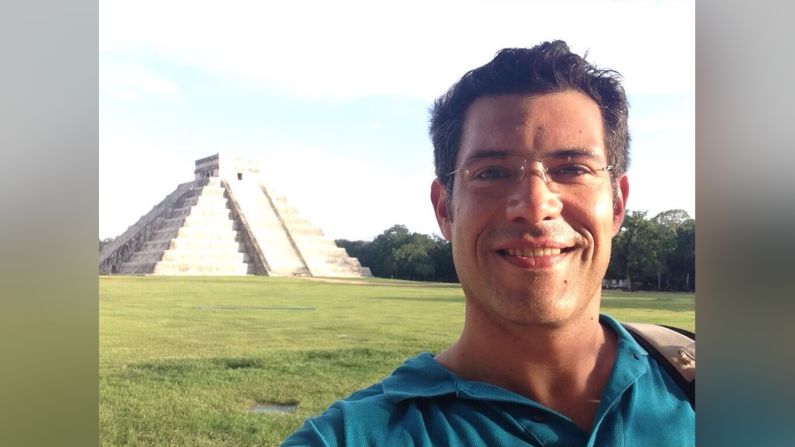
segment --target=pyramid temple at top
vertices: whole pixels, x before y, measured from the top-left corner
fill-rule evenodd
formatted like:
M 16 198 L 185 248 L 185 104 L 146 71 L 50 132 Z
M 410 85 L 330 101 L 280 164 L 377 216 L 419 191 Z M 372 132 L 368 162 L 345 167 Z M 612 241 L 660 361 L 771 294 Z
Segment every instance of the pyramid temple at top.
M 371 276 L 370 271 L 324 235 L 320 229 L 314 227 L 281 197 L 275 199 L 262 182 L 259 162 L 237 158 L 222 158 L 217 154 L 195 161 L 194 181 L 182 184 L 122 234 L 102 248 L 99 258 L 99 274 L 208 275 L 247 275 L 348 277 Z

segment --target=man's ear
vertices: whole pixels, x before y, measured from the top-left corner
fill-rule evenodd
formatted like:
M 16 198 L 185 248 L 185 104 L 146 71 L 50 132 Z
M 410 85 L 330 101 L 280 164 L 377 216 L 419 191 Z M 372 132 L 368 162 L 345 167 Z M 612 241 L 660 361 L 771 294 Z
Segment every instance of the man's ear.
M 435 213 L 438 224 L 442 234 L 446 240 L 450 241 L 452 236 L 451 233 L 451 223 L 450 210 L 448 208 L 447 191 L 445 186 L 441 184 L 438 180 L 434 180 L 431 186 L 431 193 L 430 197 Z
M 629 191 L 629 183 L 627 175 L 623 174 L 616 182 L 616 186 L 617 190 L 614 194 L 613 215 L 613 233 L 615 236 L 619 232 L 624 219 Z

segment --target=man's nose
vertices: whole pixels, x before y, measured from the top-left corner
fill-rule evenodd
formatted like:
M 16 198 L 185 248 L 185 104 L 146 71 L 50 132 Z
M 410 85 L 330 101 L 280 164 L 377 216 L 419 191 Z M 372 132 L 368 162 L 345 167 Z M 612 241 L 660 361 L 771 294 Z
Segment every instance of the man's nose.
M 553 191 L 555 186 L 547 183 L 543 171 L 536 169 L 528 169 L 525 173 L 523 180 L 510 194 L 507 204 L 507 217 L 510 222 L 535 223 L 560 217 L 563 205 L 559 195 Z

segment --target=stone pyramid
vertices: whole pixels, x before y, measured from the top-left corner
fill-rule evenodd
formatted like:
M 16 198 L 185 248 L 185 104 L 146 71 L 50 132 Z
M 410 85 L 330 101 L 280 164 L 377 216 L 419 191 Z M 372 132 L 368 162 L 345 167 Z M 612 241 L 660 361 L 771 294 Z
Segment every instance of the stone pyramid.
M 208 275 L 245 275 L 351 277 L 371 276 L 369 269 L 360 265 L 357 259 L 350 257 L 319 229 L 313 226 L 282 198 L 274 198 L 262 182 L 259 162 L 238 158 L 222 158 L 217 154 L 195 161 L 194 181 L 182 184 L 122 234 L 104 247 L 99 256 L 99 274 Z

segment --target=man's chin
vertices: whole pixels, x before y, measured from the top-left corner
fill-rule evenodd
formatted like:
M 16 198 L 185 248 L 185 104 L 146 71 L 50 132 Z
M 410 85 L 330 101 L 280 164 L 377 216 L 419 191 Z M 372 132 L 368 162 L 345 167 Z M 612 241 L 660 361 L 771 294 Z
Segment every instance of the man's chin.
M 565 285 L 558 282 L 547 281 L 543 278 L 537 278 L 530 283 L 525 282 L 517 284 L 507 281 L 495 286 L 492 290 L 490 301 L 495 305 L 503 308 L 502 313 L 506 316 L 510 315 L 509 319 L 524 322 L 542 324 L 554 324 L 565 321 L 571 317 L 577 307 L 577 301 L 567 293 Z

